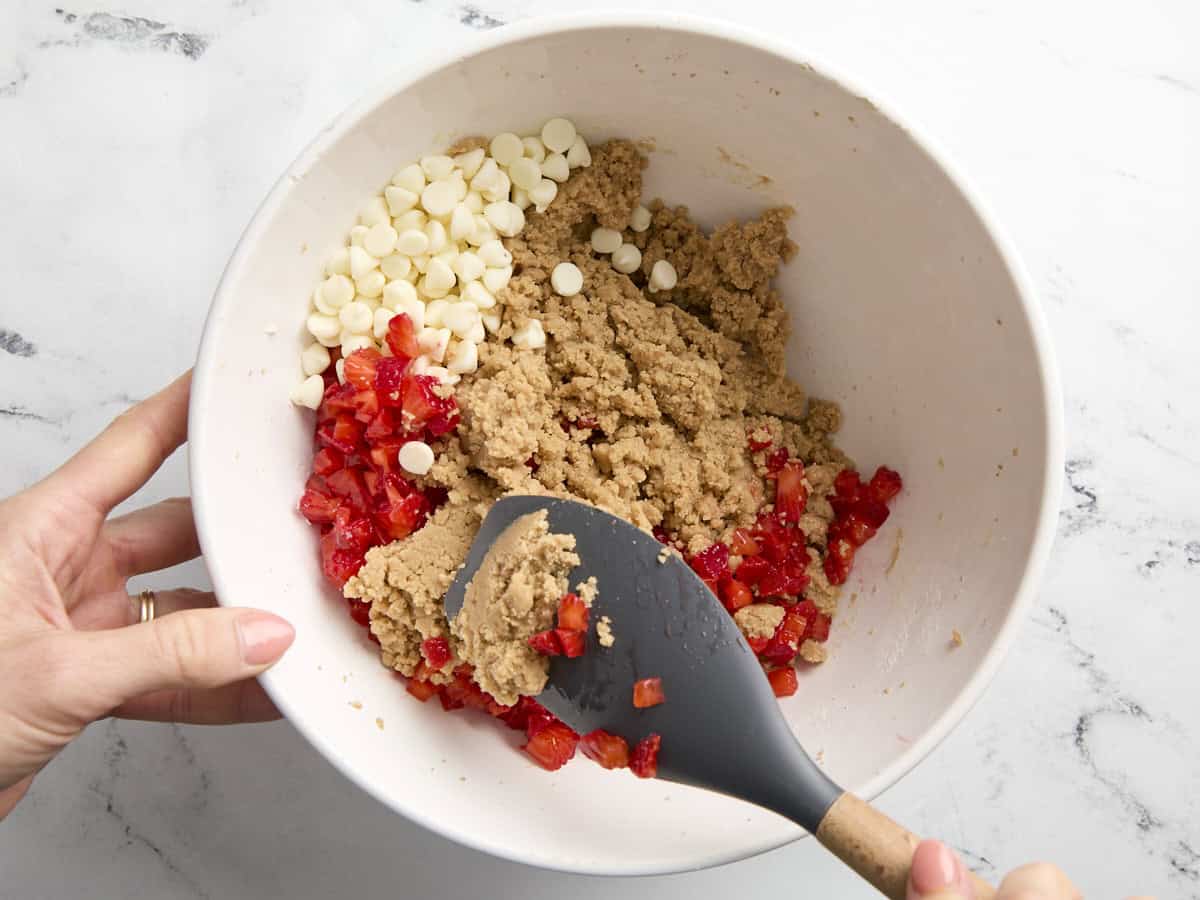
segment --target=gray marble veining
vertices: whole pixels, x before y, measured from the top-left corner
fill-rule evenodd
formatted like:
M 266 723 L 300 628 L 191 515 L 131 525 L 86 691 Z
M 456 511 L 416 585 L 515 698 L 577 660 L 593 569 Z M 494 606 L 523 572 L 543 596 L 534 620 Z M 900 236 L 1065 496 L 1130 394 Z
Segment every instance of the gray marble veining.
M 990 691 L 949 739 L 883 799 L 883 805 L 916 829 L 946 838 L 989 878 L 1031 857 L 1055 858 L 1095 896 L 1200 897 L 1200 653 L 1200 372 L 1195 347 L 1200 328 L 1200 58 L 1193 52 L 1200 11 L 1190 0 L 1112 3 L 822 2 L 665 0 L 657 5 L 761 26 L 851 73 L 935 134 L 990 202 L 1034 276 L 1053 331 L 1066 391 L 1069 446 L 1059 536 L 1036 609 Z M 428 50 L 509 21 L 551 12 L 605 8 L 605 0 L 347 0 L 234 0 L 222 4 L 129 0 L 121 5 L 8 4 L 0 13 L 0 397 L 1 493 L 10 493 L 44 474 L 124 407 L 168 380 L 191 357 L 215 282 L 247 218 L 283 166 L 322 124 L 366 87 Z M 97 724 L 40 777 L 26 802 L 0 828 L 0 898 L 457 897 L 541 897 L 870 896 L 808 842 L 712 872 L 623 882 L 542 873 L 465 851 L 391 815 L 344 781 L 284 723 L 235 731 L 109 723 Z M 175 458 L 142 497 L 154 499 L 186 490 L 183 460 Z M 206 583 L 202 565 L 162 573 L 154 585 Z

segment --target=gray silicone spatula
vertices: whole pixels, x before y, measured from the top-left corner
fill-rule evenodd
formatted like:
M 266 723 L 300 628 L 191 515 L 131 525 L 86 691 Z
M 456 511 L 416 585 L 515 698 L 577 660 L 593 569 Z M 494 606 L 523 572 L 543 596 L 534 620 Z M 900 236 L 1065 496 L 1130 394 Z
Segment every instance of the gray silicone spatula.
M 551 532 L 574 534 L 581 564 L 570 576 L 571 585 L 595 575 L 600 590 L 591 611 L 591 622 L 608 615 L 616 641 L 611 648 L 601 648 L 592 627 L 583 656 L 551 659 L 549 683 L 537 700 L 581 735 L 599 727 L 625 738 L 631 746 L 651 732 L 661 735 L 658 777 L 718 792 L 765 807 L 799 824 L 885 896 L 903 900 L 916 837 L 873 807 L 837 786 L 810 758 L 788 728 L 760 665 L 737 626 L 710 591 L 676 553 L 659 562 L 662 546 L 655 538 L 620 518 L 579 502 L 535 496 L 511 496 L 497 502 L 489 512 L 444 602 L 452 619 L 462 607 L 466 588 L 496 539 L 519 517 L 545 508 Z M 633 682 L 648 677 L 661 677 L 666 701 L 643 710 L 632 706 Z M 972 875 L 979 900 L 993 897 L 993 888 Z

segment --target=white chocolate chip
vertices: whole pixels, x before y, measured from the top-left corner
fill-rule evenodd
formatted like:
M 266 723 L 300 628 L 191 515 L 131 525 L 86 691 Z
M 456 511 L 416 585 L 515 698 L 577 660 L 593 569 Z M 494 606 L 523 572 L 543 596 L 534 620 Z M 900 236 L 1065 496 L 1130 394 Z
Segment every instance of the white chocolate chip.
M 337 308 L 329 306 L 325 301 L 323 297 L 323 289 L 324 283 L 323 281 L 313 290 L 312 303 L 316 310 L 321 313 L 328 316 L 337 316 Z
M 349 248 L 343 247 L 335 251 L 326 262 L 325 271 L 327 275 L 338 274 L 345 275 L 350 273 Z
M 429 244 L 428 238 L 424 231 L 414 228 L 400 232 L 394 247 L 398 252 L 411 257 L 421 255 L 427 252 Z
M 520 209 L 524 211 L 532 205 L 532 201 L 528 192 L 522 188 L 513 187 L 511 199 L 513 203 Z
M 613 268 L 617 271 L 628 275 L 638 269 L 641 263 L 641 252 L 634 244 L 624 243 L 612 253 L 611 260 Z
M 380 269 L 388 280 L 401 280 L 408 274 L 412 265 L 411 260 L 408 256 L 401 254 L 392 254 L 380 260 Z
M 544 212 L 554 200 L 558 191 L 557 182 L 544 177 L 529 193 L 529 198 L 534 205 L 537 212 Z
M 507 167 L 524 154 L 524 146 L 521 138 L 509 131 L 495 136 L 490 143 L 489 148 L 490 154 L 497 164 Z
M 427 179 L 432 182 L 449 178 L 455 167 L 455 163 L 451 157 L 439 154 L 422 157 L 419 163 L 421 169 Z
M 494 295 L 498 295 L 500 291 L 506 287 L 512 275 L 512 265 L 500 268 L 489 268 L 483 273 L 482 280 L 485 288 Z
M 480 281 L 471 281 L 462 289 L 461 296 L 463 300 L 473 304 L 478 310 L 487 310 L 495 306 L 496 302 L 495 298 Z
M 391 178 L 391 184 L 406 190 L 418 196 L 426 183 L 426 177 L 420 165 L 414 162 L 400 170 Z
M 488 333 L 494 334 L 498 332 L 502 323 L 502 317 L 499 311 L 492 310 L 481 314 L 481 321 Z
M 513 185 L 528 191 L 534 187 L 541 181 L 542 177 L 540 165 L 532 159 L 521 157 L 513 162 L 508 169 L 508 173 Z
M 425 307 L 425 326 L 429 328 L 442 328 L 444 311 L 450 302 L 442 298 L 438 298 L 427 303 Z
M 315 342 L 310 344 L 302 351 L 301 358 L 302 370 L 306 376 L 320 374 L 328 368 L 331 358 L 327 348 Z
M 500 172 L 496 177 L 492 184 L 481 192 L 484 200 L 492 202 L 508 200 L 512 186 L 509 176 L 504 172 Z
M 354 279 L 360 279 L 380 264 L 378 259 L 361 246 L 353 246 L 348 249 L 349 274 Z
M 565 297 L 571 297 L 576 295 L 582 290 L 583 282 L 583 275 L 577 266 L 569 262 L 563 262 L 556 265 L 550 276 L 551 286 L 558 295 Z
M 422 230 L 428 220 L 428 216 L 423 209 L 414 208 L 394 218 L 392 222 L 394 228 L 400 233 L 411 229 Z
M 364 334 L 372 330 L 373 318 L 372 311 L 368 305 L 360 301 L 354 301 L 341 308 L 339 312 L 339 319 L 344 330 L 354 334 Z
M 450 266 L 440 259 L 434 258 L 429 263 L 424 278 L 425 292 L 431 297 L 443 297 L 453 288 L 456 282 L 456 277 Z
M 574 141 L 570 147 L 566 152 L 565 157 L 570 168 L 590 167 L 592 161 L 590 151 L 586 143 L 580 135 Z
M 675 287 L 678 279 L 676 270 L 671 263 L 666 260 L 658 260 L 653 264 L 648 282 L 648 288 L 651 293 L 660 290 L 669 290 Z
M 469 237 L 467 242 L 474 246 L 481 246 L 489 241 L 497 239 L 497 234 L 495 230 L 482 213 L 475 216 L 475 229 Z
M 384 191 L 385 199 L 391 216 L 398 216 L 414 208 L 419 199 L 419 194 L 405 188 L 389 184 Z
M 619 248 L 623 242 L 622 234 L 618 230 L 601 227 L 597 227 L 591 234 L 590 243 L 594 252 L 602 254 L 611 254 Z
M 350 246 L 356 246 L 361 247 L 363 239 L 368 229 L 365 225 L 358 224 L 351 228 L 349 234 L 349 242 Z
M 418 476 L 427 474 L 433 465 L 435 457 L 433 450 L 428 444 L 422 441 L 409 441 L 400 447 L 397 455 L 399 464 L 405 471 Z
M 382 307 L 374 311 L 373 316 L 373 324 L 372 333 L 376 340 L 383 341 L 388 333 L 388 328 L 390 321 L 397 313 L 391 309 L 386 307 Z
M 475 372 L 478 367 L 478 353 L 476 343 L 469 340 L 462 340 L 450 351 L 446 364 L 448 371 L 454 374 L 467 374 Z
M 523 211 L 510 201 L 503 200 L 490 203 L 484 208 L 484 215 L 490 225 L 501 235 L 508 237 L 516 236 L 523 228 L 525 223 L 525 217 Z
M 635 232 L 641 233 L 645 231 L 650 227 L 652 216 L 648 208 L 643 205 L 640 205 L 633 210 L 630 220 L 630 228 Z
M 374 299 L 380 296 L 386 283 L 386 277 L 377 269 L 373 269 L 365 274 L 362 278 L 355 280 L 356 292 L 363 297 Z
M 531 350 L 543 348 L 547 340 L 540 320 L 530 319 L 525 325 L 515 331 L 511 338 L 512 344 L 519 349 Z
M 547 152 L 545 147 L 539 136 L 526 136 L 522 140 L 524 156 L 539 164 L 544 160 Z
M 564 155 L 560 153 L 552 153 L 547 155 L 541 166 L 541 172 L 544 177 L 548 178 L 560 183 L 565 182 L 569 177 L 569 165 Z
M 382 222 L 370 227 L 369 231 L 364 237 L 363 250 L 375 257 L 382 257 L 388 255 L 393 251 L 398 235 L 396 230 L 392 227 L 390 217 L 386 222 Z
M 346 275 L 330 275 L 325 281 L 321 289 L 323 299 L 327 305 L 335 309 L 339 309 L 353 299 L 355 291 L 354 284 Z
M 427 252 L 432 255 L 437 255 L 443 252 L 447 246 L 447 233 L 446 228 L 441 221 L 436 220 L 432 220 L 426 224 L 424 230 L 429 242 Z
M 383 222 L 390 222 L 390 215 L 385 201 L 382 196 L 376 196 L 371 198 L 360 214 L 360 223 L 369 228 L 374 225 Z
M 485 273 L 486 266 L 482 258 L 475 252 L 467 250 L 458 254 L 452 264 L 453 269 L 461 286 L 477 280 Z
M 293 404 L 315 410 L 320 406 L 324 395 L 324 381 L 320 374 L 312 374 L 291 390 L 290 399 Z
M 412 301 L 419 302 L 415 287 L 407 281 L 398 280 L 387 283 L 384 288 L 382 294 L 382 302 L 384 306 L 399 311 L 405 303 Z
M 478 252 L 479 257 L 487 267 L 502 268 L 511 265 L 513 260 L 511 252 L 507 250 L 499 239 L 493 239 L 480 246 Z
M 443 325 L 451 330 L 455 336 L 462 338 L 471 332 L 472 328 L 480 319 L 480 311 L 473 303 L 461 301 L 448 304 L 442 316 Z
M 577 136 L 576 126 L 570 120 L 563 118 L 552 118 L 545 123 L 541 132 L 541 138 L 542 142 L 548 150 L 560 153 L 567 151 L 574 142 Z
M 474 228 L 474 214 L 465 202 L 457 204 L 451 215 L 449 234 L 450 238 L 455 241 L 465 241 L 470 235 Z
M 361 349 L 373 348 L 375 346 L 372 337 L 366 334 L 350 334 L 343 331 L 341 346 L 343 360 L 347 358 L 353 353 Z
M 470 182 L 470 191 L 482 194 L 496 183 L 501 173 L 496 160 L 492 158 L 486 158 Z
M 431 217 L 439 218 L 448 216 L 452 213 L 460 198 L 455 183 L 451 181 L 443 180 L 434 182 L 426 186 L 421 195 L 421 204 Z
M 458 155 L 454 158 L 454 162 L 462 172 L 463 176 L 468 179 L 472 178 L 478 171 L 480 166 L 483 162 L 486 155 L 485 151 L 481 148 L 477 148 Z
M 444 358 L 452 334 L 450 328 L 430 327 L 424 327 L 417 335 L 417 342 L 422 354 L 426 356 L 431 360 L 440 363 Z
M 481 194 L 476 191 L 469 191 L 462 201 L 462 205 L 466 206 L 473 215 L 481 213 L 485 204 Z

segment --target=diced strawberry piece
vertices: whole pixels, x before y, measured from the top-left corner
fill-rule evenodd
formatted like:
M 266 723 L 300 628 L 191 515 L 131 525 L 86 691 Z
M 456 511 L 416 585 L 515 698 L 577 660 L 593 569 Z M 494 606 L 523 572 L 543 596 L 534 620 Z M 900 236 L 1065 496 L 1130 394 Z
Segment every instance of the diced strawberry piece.
M 763 440 L 756 439 L 751 431 L 747 436 L 748 447 L 752 453 L 757 453 L 771 446 L 772 441 L 769 437 Z
M 563 629 L 584 632 L 588 629 L 589 619 L 589 609 L 580 597 L 573 593 L 567 593 L 560 600 L 557 613 L 557 625 L 559 629 Z
M 758 595 L 763 597 L 786 596 L 795 596 L 800 594 L 806 589 L 809 580 L 807 575 L 801 570 L 797 570 L 787 565 L 771 566 L 757 584 Z
M 720 576 L 728 571 L 729 548 L 723 543 L 715 542 L 704 550 L 690 557 L 688 562 L 692 569 L 704 580 L 716 581 Z
M 438 692 L 439 700 L 444 711 L 449 711 L 464 708 L 465 704 L 459 693 L 453 689 L 453 685 L 440 685 Z
M 865 520 L 860 513 L 861 504 L 857 504 L 851 512 L 837 523 L 838 527 L 836 533 L 856 547 L 860 547 L 876 534 L 876 529 Z
M 450 416 L 457 408 L 452 398 L 443 398 L 434 391 L 439 383 L 435 377 L 423 375 L 414 375 L 410 373 L 402 378 L 401 397 L 405 424 L 412 430 L 423 428 L 432 420 L 441 416 Z
M 854 512 L 866 522 L 872 529 L 877 529 L 885 523 L 890 515 L 890 511 L 884 503 L 868 498 L 863 498 L 856 504 Z
M 374 531 L 369 520 L 365 518 L 352 518 L 352 511 L 344 505 L 335 514 L 332 531 L 337 549 L 353 551 L 357 554 L 363 554 L 373 545 Z
M 808 500 L 808 490 L 804 481 L 804 465 L 799 459 L 793 459 L 784 464 L 778 473 L 776 486 L 775 511 L 781 521 L 793 523 L 797 522 L 804 511 Z
M 346 383 L 352 385 L 359 391 L 369 390 L 373 388 L 377 363 L 383 358 L 381 353 L 373 348 L 364 348 L 355 351 L 345 358 L 343 365 L 343 374 Z
M 736 578 L 729 577 L 721 582 L 721 598 L 724 605 L 731 613 L 751 603 L 753 598 L 750 588 Z
M 420 651 L 422 656 L 430 668 L 434 670 L 440 670 L 451 660 L 452 654 L 448 639 L 444 637 L 431 637 L 421 642 Z
M 578 630 L 558 628 L 556 634 L 562 647 L 563 655 L 569 658 L 579 658 L 586 650 L 585 633 Z
M 772 568 L 771 564 L 765 557 L 759 556 L 744 558 L 737 570 L 737 581 L 753 588 Z
M 299 503 L 299 511 L 310 523 L 317 524 L 331 523 L 341 503 L 339 499 L 327 496 L 314 490 L 309 489 L 304 492 Z
M 661 746 L 661 737 L 657 734 L 650 734 L 635 745 L 630 756 L 629 767 L 638 778 L 653 778 L 657 776 L 657 768 L 658 758 Z
M 600 729 L 596 729 L 581 738 L 579 748 L 585 756 L 594 761 L 606 769 L 615 769 L 624 768 L 629 765 L 629 748 L 627 742 L 621 737 Z
M 457 427 L 460 421 L 460 417 L 457 411 L 446 413 L 441 413 L 430 419 L 426 425 L 426 432 L 430 438 L 435 439 L 449 433 L 453 432 Z
M 528 640 L 529 646 L 541 655 L 548 656 L 558 656 L 563 654 L 563 647 L 558 634 L 555 630 L 550 629 L 533 634 Z
M 521 696 L 517 703 L 498 714 L 499 718 L 512 729 L 522 731 L 526 730 L 531 715 L 549 715 L 537 701 L 529 697 Z
M 767 458 L 766 465 L 769 475 L 773 475 L 779 472 L 788 460 L 789 456 L 787 449 L 781 447 L 770 454 Z
M 369 445 L 377 446 L 405 433 L 399 409 L 385 405 L 371 420 L 365 431 L 365 438 Z M 377 397 L 382 396 L 377 392 L 375 392 Z
M 361 626 L 370 628 L 370 613 L 371 605 L 370 603 L 351 598 L 347 598 L 347 602 L 350 616 L 352 620 Z
M 767 646 L 760 654 L 762 658 L 781 666 L 790 663 L 798 651 L 807 626 L 806 619 L 793 607 L 788 609 Z
M 808 620 L 808 625 L 806 633 L 806 638 L 822 643 L 828 640 L 831 624 L 831 620 L 829 616 L 821 613 L 817 613 Z
M 412 319 L 406 313 L 401 313 L 394 316 L 389 320 L 386 341 L 394 356 L 409 359 L 413 359 L 420 355 L 420 349 L 417 341 L 416 332 Z
M 757 555 L 761 549 L 749 530 L 744 528 L 736 528 L 731 536 L 729 549 L 732 554 L 744 557 Z
M 649 708 L 661 704 L 666 700 L 662 685 L 661 677 L 653 677 L 636 681 L 633 687 L 633 697 L 632 701 L 635 708 Z
M 374 384 L 375 389 L 381 396 L 381 402 L 384 406 L 395 407 L 401 407 L 404 376 L 409 366 L 409 361 L 403 357 L 384 357 L 377 365 Z
M 427 681 L 419 680 L 415 678 L 407 678 L 406 690 L 419 701 L 424 702 L 434 695 L 438 693 L 438 686 Z
M 345 463 L 345 454 L 335 449 L 326 447 L 321 449 L 314 455 L 313 464 L 313 473 L 323 476 L 327 476 L 344 467 Z
M 829 542 L 823 564 L 824 570 L 831 585 L 839 585 L 845 582 L 852 566 L 856 548 L 846 538 L 837 538 Z
M 768 637 L 747 637 L 747 643 L 756 655 L 760 655 L 766 648 L 769 644 L 771 639 Z
M 664 544 L 670 544 L 671 542 L 669 534 L 662 525 L 657 525 L 652 528 L 652 533 L 656 540 Z
M 859 498 L 862 488 L 861 480 L 858 472 L 847 468 L 838 473 L 834 482 L 835 494 L 839 497 L 855 500 Z
M 349 578 L 355 575 L 364 562 L 362 555 L 346 549 L 337 548 L 335 535 L 331 532 L 321 537 L 320 544 L 322 563 L 322 569 L 327 578 L 338 587 L 342 587 Z
M 372 470 L 364 470 L 362 473 L 364 484 L 369 495 L 373 497 L 377 495 L 382 489 L 382 476 L 379 472 Z
M 335 382 L 326 388 L 321 406 L 318 410 L 318 421 L 323 421 L 334 418 L 339 415 L 353 412 L 355 408 L 353 402 L 357 389 L 352 385 Z
M 767 677 L 775 695 L 780 698 L 794 695 L 798 688 L 797 672 L 794 668 L 788 666 L 781 668 L 777 668 L 767 673 Z
M 559 769 L 574 756 L 579 739 L 578 735 L 562 722 L 556 720 L 546 725 L 529 738 L 523 749 L 543 768 L 550 771 Z
M 360 471 L 350 468 L 344 468 L 330 475 L 326 480 L 331 493 L 346 500 L 356 515 L 364 515 L 369 508 L 369 497 Z
M 395 502 L 386 501 L 383 508 L 376 511 L 375 520 L 380 529 L 392 540 L 403 539 L 423 525 L 428 513 L 427 502 L 421 493 L 412 493 Z M 388 479 L 396 476 L 385 476 L 385 486 Z
M 901 476 L 895 471 L 887 467 L 880 466 L 869 483 L 867 492 L 871 498 L 880 503 L 885 504 L 898 494 L 903 486 Z
M 355 452 L 362 434 L 362 427 L 351 414 L 341 414 L 318 427 L 316 434 L 318 442 L 327 447 L 331 447 L 347 455 Z

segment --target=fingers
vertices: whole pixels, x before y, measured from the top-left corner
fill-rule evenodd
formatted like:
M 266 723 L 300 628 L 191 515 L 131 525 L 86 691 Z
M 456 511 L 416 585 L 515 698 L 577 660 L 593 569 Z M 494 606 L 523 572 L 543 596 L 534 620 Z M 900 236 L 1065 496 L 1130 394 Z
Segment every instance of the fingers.
M 951 900 L 955 898 L 970 900 L 975 896 L 965 866 L 956 854 L 941 841 L 926 840 L 918 844 L 912 859 L 906 895 L 907 900 Z
M 222 687 L 206 690 L 172 690 L 160 691 L 138 697 L 126 702 L 112 712 L 118 718 L 206 725 L 229 724 L 271 721 L 280 718 L 280 714 L 257 680 L 249 679 Z
M 80 497 L 103 514 L 133 494 L 186 439 L 187 425 L 187 409 L 191 376 L 189 371 L 163 390 L 121 414 L 98 436 L 46 480 L 47 486 L 65 490 Z
M 1033 863 L 1015 869 L 1004 878 L 997 893 L 997 900 L 1081 900 L 1082 895 L 1061 870 L 1049 863 Z
M 0 790 L 0 821 L 4 820 L 8 814 L 24 797 L 32 783 L 34 776 L 30 774 L 11 786 Z
M 193 559 L 201 554 L 193 519 L 190 498 L 172 498 L 109 521 L 103 526 L 102 535 L 111 546 L 119 573 L 125 577 L 161 570 Z
M 281 618 L 265 612 L 246 609 L 186 609 L 146 623 L 105 631 L 63 633 L 57 638 L 65 643 L 58 651 L 72 654 L 71 669 L 87 675 L 84 679 L 75 678 L 61 689 L 81 692 L 85 695 L 72 698 L 95 719 L 142 695 L 165 691 L 219 688 L 260 674 L 280 657 L 295 639 L 293 627 Z

